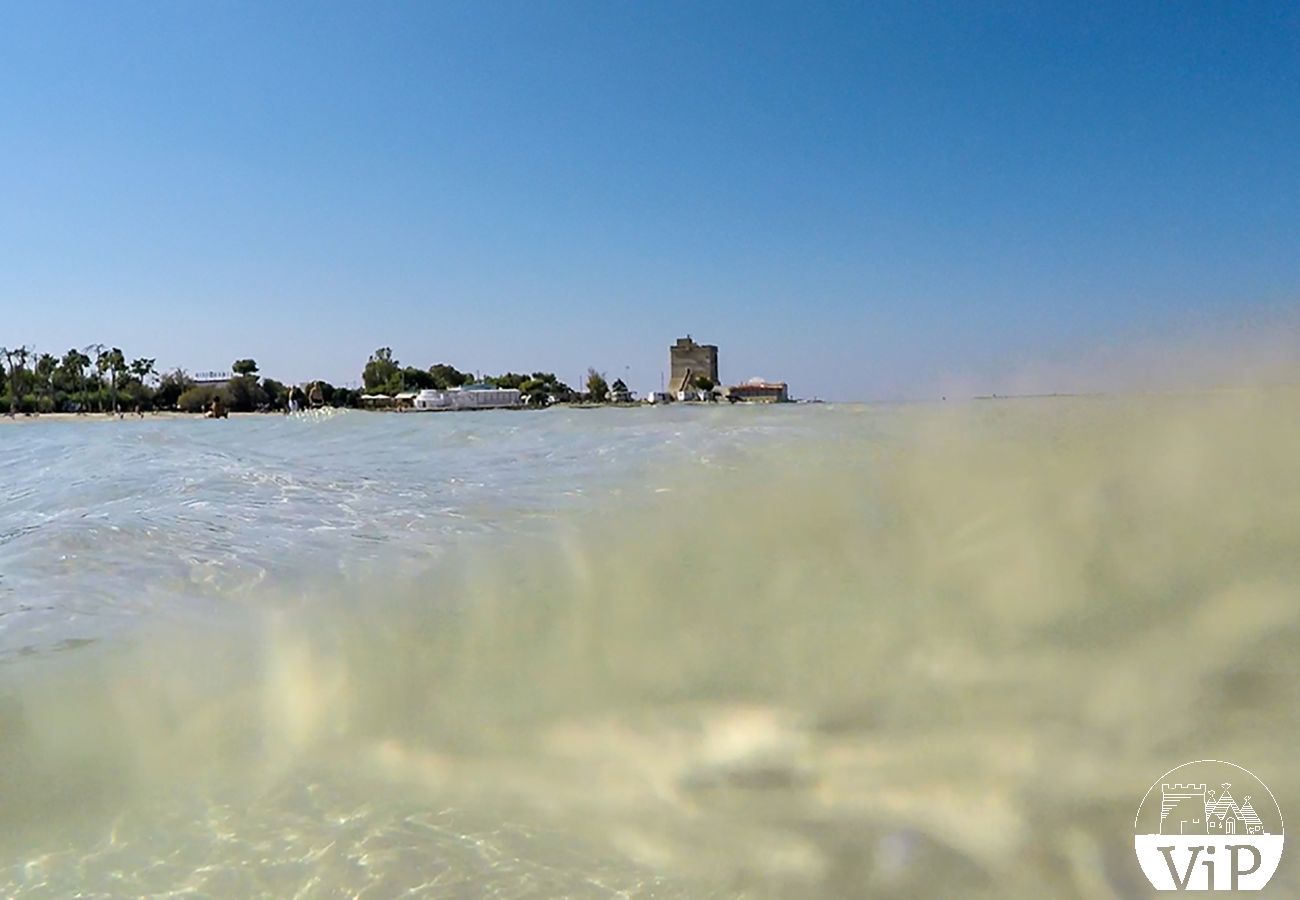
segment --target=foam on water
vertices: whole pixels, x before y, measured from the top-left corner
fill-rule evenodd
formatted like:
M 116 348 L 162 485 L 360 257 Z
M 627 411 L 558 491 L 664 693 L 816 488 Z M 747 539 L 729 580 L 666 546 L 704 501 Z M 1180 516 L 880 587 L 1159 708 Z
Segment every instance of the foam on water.
M 1131 816 L 1152 778 L 1188 758 L 1231 758 L 1265 777 L 1284 807 L 1300 793 L 1293 767 L 1300 622 L 1300 394 L 1275 390 L 1177 397 L 1057 399 L 938 407 L 608 411 L 423 417 L 345 415 L 321 422 L 247 420 L 60 435 L 55 425 L 6 430 L 25 474 L 4 476 L 18 501 L 5 515 L 0 562 L 6 594 L 0 692 L 0 893 L 133 895 L 187 891 L 220 896 L 427 893 L 440 896 L 1137 896 L 1144 884 L 1132 856 Z M 78 470 L 79 439 L 115 460 L 107 472 Z M 1295 862 L 1285 857 L 1273 886 L 1288 895 L 1300 888 Z M 125 626 L 103 629 L 103 604 L 116 604 Z M 14 609 L 32 601 L 52 608 L 43 619 Z M 64 545 L 79 562 L 58 566 L 48 555 Z

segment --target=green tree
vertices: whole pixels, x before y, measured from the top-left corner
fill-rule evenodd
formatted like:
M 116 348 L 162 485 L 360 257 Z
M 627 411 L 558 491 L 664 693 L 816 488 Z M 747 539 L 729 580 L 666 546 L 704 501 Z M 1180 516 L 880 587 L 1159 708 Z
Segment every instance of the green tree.
M 107 376 L 111 409 L 115 414 L 117 410 L 116 390 L 117 386 L 117 372 L 125 366 L 124 356 L 119 348 L 108 349 L 102 344 L 92 345 L 96 352 L 94 366 L 101 384 Z M 102 397 L 98 408 L 103 411 Z
M 233 375 L 227 383 L 226 389 L 227 405 L 231 412 L 251 412 L 257 410 L 267 403 L 267 396 L 256 375 L 248 374 Z
M 183 369 L 178 368 L 161 376 L 154 397 L 154 403 L 156 407 L 167 409 L 179 408 L 179 400 L 182 395 L 196 386 L 194 382 Z
M 11 350 L 0 346 L 0 356 L 4 356 L 5 362 L 9 368 L 9 416 L 18 415 L 18 407 L 22 405 L 22 398 L 27 392 L 27 382 L 31 381 L 27 370 L 27 360 L 31 355 L 31 347 L 23 346 Z
M 267 395 L 263 387 L 259 384 L 258 367 L 256 361 L 250 358 L 236 359 L 232 364 L 233 376 L 229 379 L 226 390 L 227 405 L 231 412 L 247 412 L 256 411 L 267 403 Z
M 715 385 L 712 379 L 704 375 L 700 375 L 694 379 L 693 384 L 699 390 L 708 393 L 712 391 Z
M 437 387 L 435 378 L 431 372 L 411 366 L 402 369 L 402 380 L 406 390 L 418 390 L 433 389 Z
M 545 383 L 535 378 L 529 378 L 519 387 L 525 403 L 532 405 L 540 405 L 546 402 L 548 395 L 547 387 Z
M 357 408 L 360 404 L 360 400 L 361 392 L 344 388 L 331 388 L 328 402 L 332 407 L 343 408 Z
M 0 356 L 4 356 L 8 369 L 7 385 L 10 401 L 10 417 L 17 415 L 23 392 L 23 376 L 26 372 L 25 366 L 30 352 L 28 347 L 23 346 L 13 349 L 0 347 Z
M 272 378 L 262 378 L 261 386 L 268 405 L 273 409 L 282 409 L 287 407 L 288 387 L 282 383 Z
M 206 412 L 210 407 L 213 399 L 218 396 L 222 396 L 224 402 L 224 392 L 220 389 L 210 385 L 196 385 L 187 389 L 179 395 L 176 406 L 182 411 L 192 413 Z
M 604 375 L 593 368 L 589 368 L 587 380 L 587 388 L 590 399 L 594 402 L 606 402 L 609 398 L 609 388 Z
M 87 352 L 94 352 L 92 367 L 94 375 L 96 398 L 96 411 L 103 412 L 103 394 L 102 389 L 104 376 L 109 371 L 109 360 L 106 346 L 98 343 L 87 346 Z
M 155 367 L 156 359 L 152 358 L 138 358 L 131 361 L 128 367 L 132 375 L 143 383 L 150 375 L 155 374 Z
M 119 412 L 117 393 L 120 377 L 126 370 L 126 362 L 123 352 L 120 348 L 114 347 L 108 352 L 108 369 L 110 376 L 109 386 L 111 406 L 114 414 Z
M 542 405 L 552 401 L 568 401 L 572 395 L 572 390 L 565 384 L 557 379 L 554 373 L 540 372 L 535 372 L 518 386 L 524 396 L 526 402 L 532 405 Z
M 485 379 L 487 382 L 503 389 L 520 389 L 522 384 L 529 380 L 529 376 L 522 374 L 512 372 L 508 372 L 504 374 L 496 376 L 490 376 Z
M 401 390 L 402 382 L 400 365 L 393 359 L 391 348 L 383 347 L 374 352 L 363 369 L 362 378 L 366 391 L 373 393 L 395 393 Z
M 137 404 L 142 407 L 150 400 L 150 391 L 146 382 L 149 377 L 156 374 L 155 369 L 156 358 L 138 358 L 131 361 L 127 367 L 131 378 L 130 386 Z
M 444 390 L 465 385 L 471 381 L 471 375 L 461 372 L 451 365 L 440 363 L 430 367 L 429 372 L 435 382 L 431 386 L 435 389 Z
M 43 353 L 37 357 L 33 366 L 33 372 L 35 380 L 35 390 L 43 400 L 40 407 L 45 411 L 52 411 L 56 408 L 55 395 L 55 381 L 54 376 L 58 366 L 58 359 L 51 354 Z
M 86 370 L 91 364 L 91 358 L 85 353 L 74 348 L 67 351 L 61 359 L 57 376 L 62 383 L 65 391 L 69 393 L 76 391 L 78 398 L 78 411 L 82 413 L 86 404 Z

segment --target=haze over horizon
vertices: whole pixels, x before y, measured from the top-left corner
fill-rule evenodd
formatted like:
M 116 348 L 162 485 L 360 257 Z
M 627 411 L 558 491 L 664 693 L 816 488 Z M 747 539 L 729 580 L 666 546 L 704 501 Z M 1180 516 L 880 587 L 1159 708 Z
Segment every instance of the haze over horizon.
M 778 377 L 799 397 L 896 399 L 962 392 L 1060 391 L 1230 380 L 1242 359 L 1269 371 L 1287 370 L 1300 352 L 1300 7 L 1282 3 L 999 5 L 718 3 L 160 4 L 10 3 L 0 9 L 0 342 L 54 353 L 100 341 L 197 372 L 251 356 L 278 379 L 355 382 L 370 351 L 388 345 L 405 365 L 445 362 L 476 372 L 551 370 L 574 386 L 590 365 L 640 391 L 658 387 L 672 339 L 685 334 L 719 346 L 724 381 Z

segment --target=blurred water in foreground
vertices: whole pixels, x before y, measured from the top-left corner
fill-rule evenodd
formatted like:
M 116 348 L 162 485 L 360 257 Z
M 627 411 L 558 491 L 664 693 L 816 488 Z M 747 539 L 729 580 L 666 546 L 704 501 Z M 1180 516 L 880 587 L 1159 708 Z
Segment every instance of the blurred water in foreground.
M 0 859 L 0 896 L 401 896 L 1150 897 L 1132 854 L 1133 816 L 1150 783 L 1178 763 L 1206 757 L 1234 760 L 1265 779 L 1286 813 L 1300 808 L 1295 746 L 1300 735 L 1300 392 L 1281 389 L 1203 395 L 998 401 L 949 406 L 560 411 L 426 416 L 343 415 L 325 420 L 39 423 L 0 426 Z M 1300 896 L 1300 864 L 1291 852 L 1265 895 Z

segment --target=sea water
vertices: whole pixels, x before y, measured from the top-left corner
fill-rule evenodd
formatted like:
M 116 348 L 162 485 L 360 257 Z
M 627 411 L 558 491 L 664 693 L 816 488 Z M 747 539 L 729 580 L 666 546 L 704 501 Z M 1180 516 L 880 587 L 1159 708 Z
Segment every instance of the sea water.
M 1285 388 L 1216 394 L 1058 398 L 896 406 L 687 407 L 509 412 L 13 422 L 0 435 L 0 896 L 867 897 L 1147 897 L 1133 850 L 1133 815 L 1152 781 L 1191 758 L 1231 759 L 1267 781 L 1285 813 L 1300 806 L 1296 756 L 1300 631 L 1300 392 Z M 1300 892 L 1294 853 L 1269 885 L 1281 897 Z

